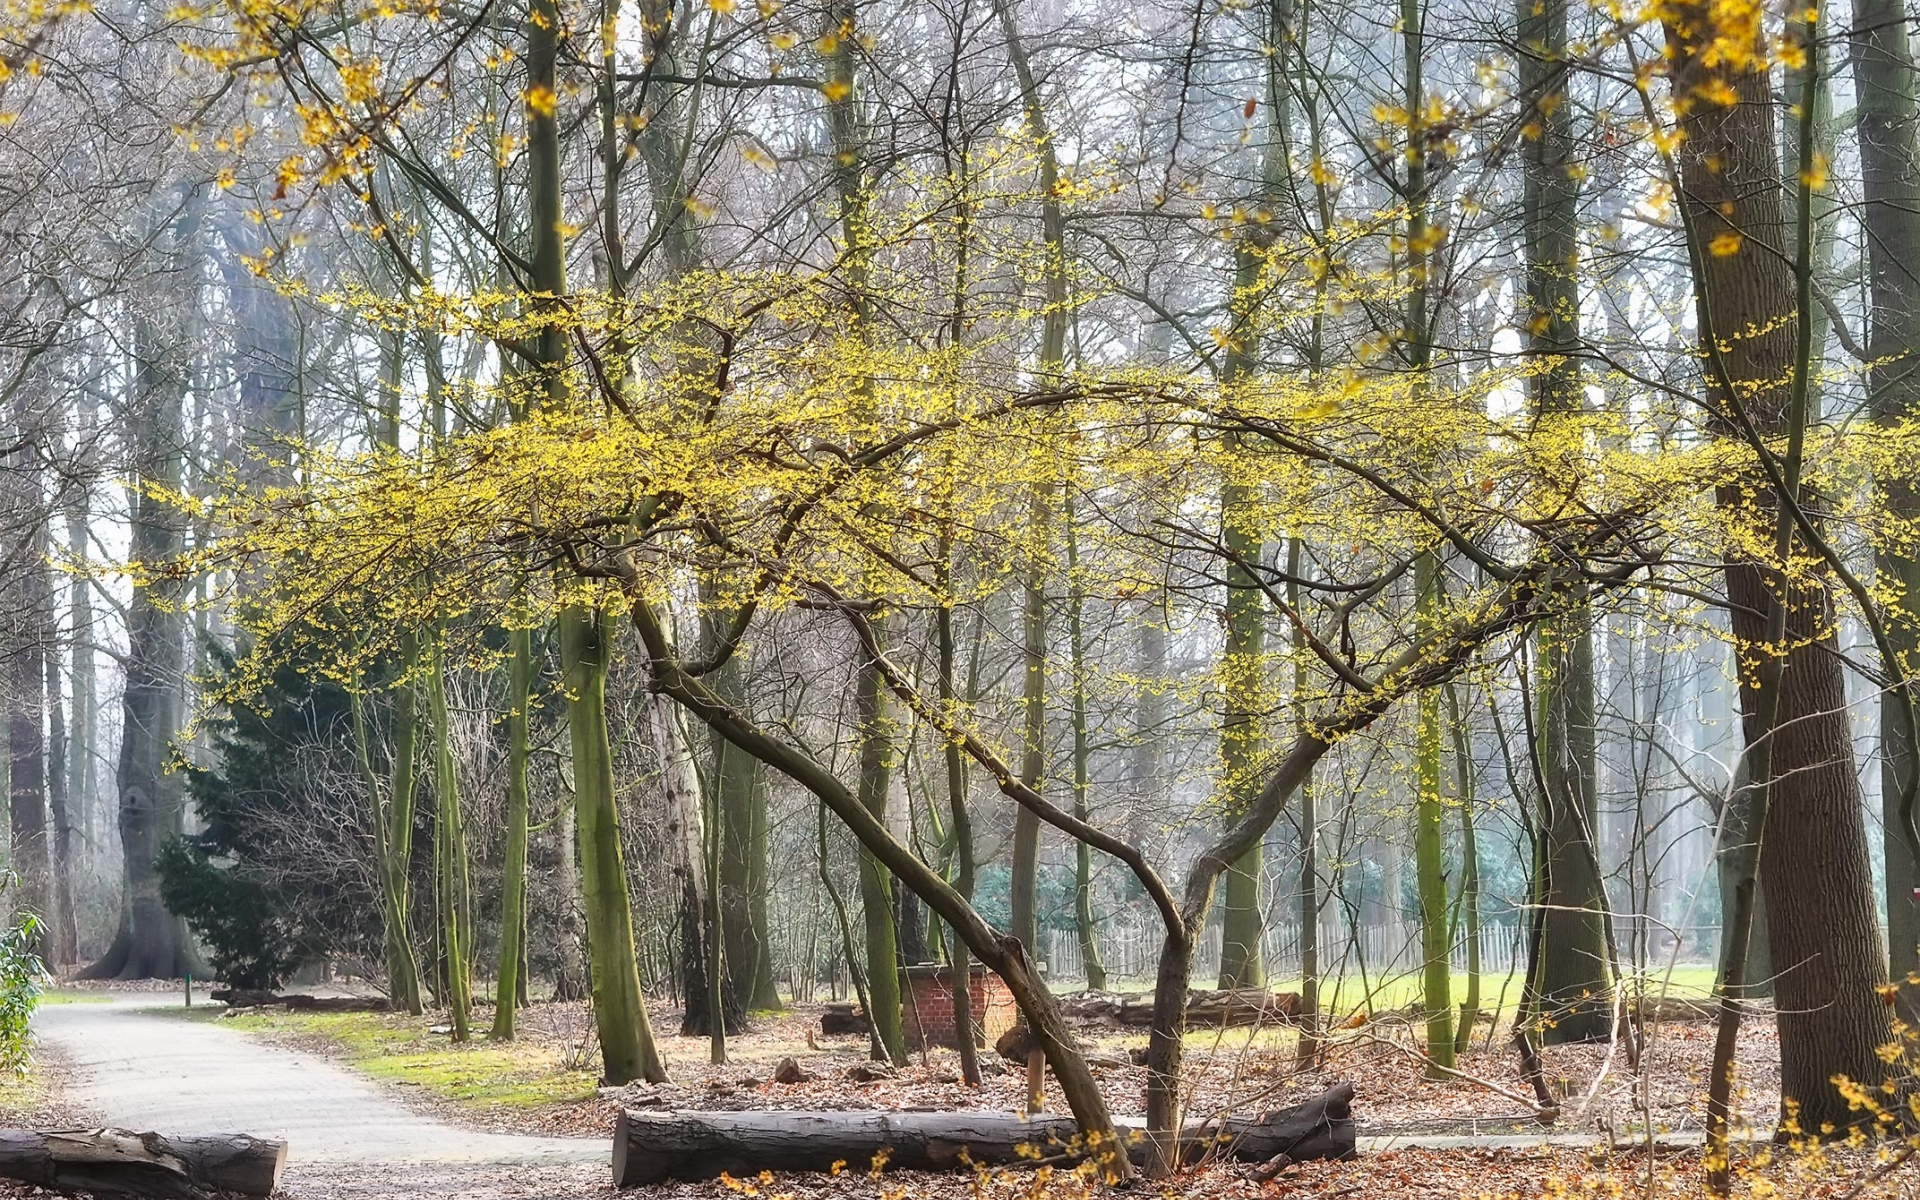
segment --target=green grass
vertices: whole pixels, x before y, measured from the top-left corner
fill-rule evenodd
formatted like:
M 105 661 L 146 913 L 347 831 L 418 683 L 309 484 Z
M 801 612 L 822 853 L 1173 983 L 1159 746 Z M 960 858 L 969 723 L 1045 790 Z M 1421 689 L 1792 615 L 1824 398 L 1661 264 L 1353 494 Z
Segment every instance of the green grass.
M 353 1067 L 376 1079 L 420 1087 L 437 1096 L 474 1108 L 529 1108 L 590 1098 L 595 1094 L 596 1078 L 587 1071 L 566 1069 L 556 1050 L 524 1042 L 492 1043 L 479 1036 L 465 1045 L 454 1045 L 445 1034 L 430 1033 L 423 1019 L 398 1014 L 248 1012 L 224 1018 L 222 1023 L 243 1031 L 318 1037 L 332 1044 Z M 218 1016 L 218 1010 L 207 1009 L 208 1019 Z
M 111 1003 L 111 996 L 101 992 L 49 990 L 42 993 L 37 1000 L 37 1005 L 95 1004 Z
M 1323 1012 L 1340 1021 L 1363 1008 L 1375 1014 L 1413 1009 L 1422 1001 L 1422 980 L 1418 972 L 1400 972 L 1383 979 L 1374 976 L 1365 987 L 1357 975 L 1321 982 L 1320 1002 Z M 1672 972 L 1653 971 L 1643 980 L 1647 995 L 1699 1000 L 1711 996 L 1716 969 L 1700 963 L 1675 967 Z M 1275 1026 L 1237 1028 L 1224 1032 L 1213 1027 L 1190 1028 L 1185 1041 L 1190 1048 L 1203 1049 L 1225 1044 L 1278 1048 L 1294 1044 L 1296 1034 L 1290 1028 Z M 1511 1017 L 1519 1005 L 1523 981 L 1519 972 L 1483 974 L 1479 1007 L 1484 1021 L 1498 1010 L 1501 1017 Z M 1144 1032 L 1129 1031 L 1095 1038 L 1108 1048 L 1144 1043 Z M 1453 973 L 1450 996 L 1456 1007 L 1465 997 L 1467 979 L 1463 972 Z M 1271 991 L 1299 992 L 1299 979 L 1270 980 Z M 1210 986 L 1212 980 L 1196 980 L 1196 986 Z M 1151 989 L 1122 988 L 1126 991 Z

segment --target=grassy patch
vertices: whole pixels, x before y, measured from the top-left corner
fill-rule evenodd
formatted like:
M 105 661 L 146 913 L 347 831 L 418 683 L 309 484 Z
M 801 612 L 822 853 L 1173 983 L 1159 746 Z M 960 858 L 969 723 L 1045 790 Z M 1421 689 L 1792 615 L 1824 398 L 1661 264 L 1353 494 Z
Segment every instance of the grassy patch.
M 42 993 L 37 1000 L 38 1005 L 95 1004 L 111 1003 L 111 996 L 100 992 L 48 990 Z
M 403 1015 L 362 1013 L 303 1013 L 251 1011 L 224 1019 L 224 1024 L 244 1031 L 317 1037 L 335 1046 L 354 1067 L 374 1078 L 422 1088 L 432 1094 L 473 1108 L 530 1108 L 593 1097 L 597 1081 L 589 1072 L 565 1069 L 558 1050 L 523 1042 L 493 1043 L 479 1037 L 463 1046 L 452 1043 L 446 1035 L 430 1033 L 423 1019 Z

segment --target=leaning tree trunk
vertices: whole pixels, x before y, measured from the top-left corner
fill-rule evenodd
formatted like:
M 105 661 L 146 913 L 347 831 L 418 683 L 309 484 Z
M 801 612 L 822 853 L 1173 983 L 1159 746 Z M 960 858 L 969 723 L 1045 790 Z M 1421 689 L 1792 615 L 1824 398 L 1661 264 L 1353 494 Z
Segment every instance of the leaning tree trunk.
M 1830 587 L 1824 579 L 1790 585 L 1752 559 L 1733 557 L 1725 567 L 1732 626 L 1741 655 L 1740 690 L 1747 746 L 1766 736 L 1772 742 L 1767 776 L 1754 782 L 1769 795 L 1759 847 L 1759 877 L 1765 889 L 1780 1041 L 1782 1102 L 1797 1102 L 1801 1129 L 1848 1128 L 1862 1120 L 1831 1083 L 1836 1074 L 1876 1087 L 1886 1072 L 1876 1052 L 1890 1037 L 1888 1010 L 1877 990 L 1886 980 L 1847 704 Z M 1714 27 L 1706 3 L 1688 3 L 1672 11 L 1667 29 L 1674 87 L 1682 96 L 1703 97 L 1729 88 L 1738 101 L 1727 106 L 1696 99 L 1680 124 L 1685 137 L 1677 156 L 1695 246 L 1697 321 L 1709 346 L 1708 395 L 1719 434 L 1776 438 L 1789 432 L 1790 398 L 1786 381 L 1799 377 L 1796 284 L 1783 202 L 1769 79 L 1757 30 L 1749 58 L 1697 40 Z M 1759 729 L 1769 698 L 1761 694 L 1756 664 L 1783 603 L 1786 656 L 1779 666 L 1776 720 Z M 1738 520 L 1766 515 L 1782 501 L 1758 475 L 1720 488 L 1717 502 Z

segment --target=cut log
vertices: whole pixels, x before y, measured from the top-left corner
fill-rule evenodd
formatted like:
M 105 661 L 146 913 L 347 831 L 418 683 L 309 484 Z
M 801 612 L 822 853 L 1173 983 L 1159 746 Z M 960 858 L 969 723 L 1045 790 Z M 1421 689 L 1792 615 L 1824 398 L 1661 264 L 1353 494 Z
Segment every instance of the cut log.
M 0 1176 L 64 1191 L 82 1191 L 104 1196 L 202 1199 L 221 1193 L 255 1197 L 268 1197 L 276 1188 L 286 1158 L 286 1143 L 243 1135 L 172 1136 L 108 1129 L 41 1131 L 14 1129 L 0 1131 Z
M 675 1180 L 693 1182 L 729 1174 L 748 1177 L 762 1170 L 795 1171 L 866 1170 L 883 1152 L 888 1168 L 950 1170 L 967 1165 L 1037 1161 L 1027 1147 L 1038 1147 L 1048 1161 L 1085 1157 L 1074 1121 L 1067 1115 L 1026 1117 L 998 1112 L 759 1111 L 755 1112 L 668 1112 L 625 1110 L 618 1119 L 612 1148 L 615 1185 L 629 1187 Z M 1223 1126 L 1200 1120 L 1187 1125 L 1187 1158 L 1219 1150 L 1243 1161 L 1262 1162 L 1352 1158 L 1355 1150 L 1355 1128 L 1351 1116 L 1352 1084 L 1342 1082 L 1302 1105 L 1251 1119 L 1230 1117 Z M 1142 1129 L 1139 1120 L 1117 1122 L 1123 1138 Z

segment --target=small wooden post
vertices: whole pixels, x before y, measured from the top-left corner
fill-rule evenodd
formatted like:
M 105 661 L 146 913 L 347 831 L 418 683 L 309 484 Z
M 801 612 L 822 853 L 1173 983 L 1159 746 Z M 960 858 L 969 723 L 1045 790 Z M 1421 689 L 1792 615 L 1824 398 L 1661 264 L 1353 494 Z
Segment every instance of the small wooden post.
M 1044 1083 L 1046 1066 L 1044 1050 L 1036 1040 L 1028 1052 L 1026 1068 L 1027 1092 L 1027 1110 L 1029 1114 L 1040 1114 L 1044 1108 Z
M 191 1009 L 193 1000 L 192 983 L 190 972 L 184 976 L 185 1007 Z

